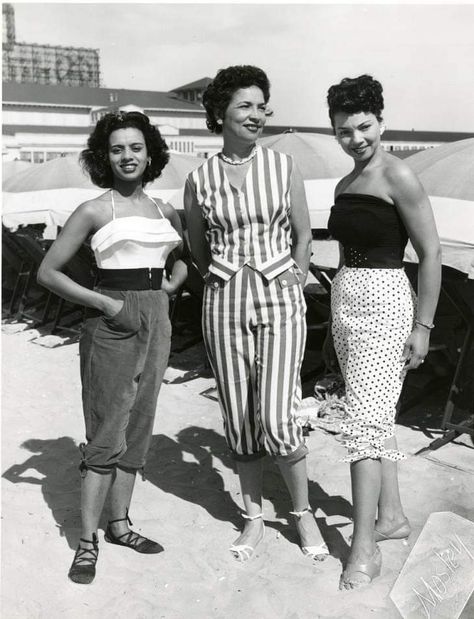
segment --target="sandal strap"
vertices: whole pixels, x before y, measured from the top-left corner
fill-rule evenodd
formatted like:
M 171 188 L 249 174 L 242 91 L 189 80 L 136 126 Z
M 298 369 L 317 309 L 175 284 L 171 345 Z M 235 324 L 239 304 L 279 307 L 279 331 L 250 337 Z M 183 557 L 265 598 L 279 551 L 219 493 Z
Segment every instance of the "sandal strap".
M 113 523 L 124 521 L 128 521 L 127 522 L 129 526 L 133 526 L 133 524 L 130 519 L 129 516 L 128 511 L 128 507 L 126 511 L 126 516 L 123 518 L 115 519 L 113 520 L 109 520 L 108 523 L 109 525 Z
M 94 539 L 90 540 L 84 538 L 80 538 L 79 542 L 89 543 L 93 545 L 93 548 L 84 548 L 79 545 L 76 551 L 74 561 L 74 565 L 90 564 L 94 565 L 97 561 L 99 549 L 98 546 L 98 540 L 97 536 L 94 532 L 92 538 Z
M 263 520 L 263 512 L 260 513 L 254 516 L 248 516 L 247 514 L 243 513 L 242 512 L 242 516 L 244 519 L 252 521 L 258 519 L 258 518 L 262 518 Z
M 116 540 L 122 541 L 126 544 L 135 548 L 139 545 L 145 541 L 149 539 L 141 535 L 134 531 L 131 530 L 119 536 L 114 536 Z
M 306 513 L 311 513 L 312 511 L 310 506 L 309 506 L 301 511 L 290 511 L 289 513 L 299 519 Z
M 74 560 L 74 565 L 90 564 L 94 565 L 96 563 L 98 556 L 98 550 L 92 549 L 86 549 L 79 547 L 76 552 Z M 90 554 L 90 557 L 85 555 Z
M 98 538 L 95 532 L 92 535 L 92 540 L 89 540 L 84 538 L 80 538 L 79 542 L 80 541 L 91 544 L 93 545 L 93 550 L 97 551 L 98 551 Z M 92 550 L 92 549 L 82 549 L 85 550 Z

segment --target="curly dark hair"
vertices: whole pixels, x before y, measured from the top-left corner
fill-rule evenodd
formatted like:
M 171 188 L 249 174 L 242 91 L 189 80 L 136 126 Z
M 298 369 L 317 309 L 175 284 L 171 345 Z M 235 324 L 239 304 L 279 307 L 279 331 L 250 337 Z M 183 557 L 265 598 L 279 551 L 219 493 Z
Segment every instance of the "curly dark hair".
M 328 90 L 327 101 L 329 108 L 329 115 L 333 129 L 334 127 L 334 117 L 337 112 L 342 112 L 349 114 L 364 112 L 370 112 L 374 114 L 379 121 L 382 121 L 382 112 L 384 107 L 383 90 L 381 83 L 369 75 L 365 74 L 354 78 L 343 78 L 339 84 L 332 85 Z
M 146 115 L 139 112 L 106 113 L 97 123 L 87 142 L 87 148 L 80 153 L 80 160 L 83 166 L 90 176 L 94 184 L 102 188 L 109 188 L 113 186 L 114 178 L 109 161 L 109 137 L 114 130 L 132 127 L 138 129 L 143 134 L 150 163 L 147 167 L 142 178 L 142 186 L 160 176 L 169 159 L 168 147 L 157 128 L 151 124 L 149 119 Z
M 202 100 L 206 113 L 206 123 L 209 130 L 216 134 L 222 133 L 222 125 L 218 124 L 217 120 L 222 119 L 234 93 L 239 89 L 257 86 L 262 91 L 265 103 L 268 103 L 270 96 L 270 83 L 268 77 L 262 69 L 251 65 L 236 65 L 219 70 L 215 78 L 208 86 L 204 92 Z M 268 110 L 265 114 L 269 116 L 273 113 Z

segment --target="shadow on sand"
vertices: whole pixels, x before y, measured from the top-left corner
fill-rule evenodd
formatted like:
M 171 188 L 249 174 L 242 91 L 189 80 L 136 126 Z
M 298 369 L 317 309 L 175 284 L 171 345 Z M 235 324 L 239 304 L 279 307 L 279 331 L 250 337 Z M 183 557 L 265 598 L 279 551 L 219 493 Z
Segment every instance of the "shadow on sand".
M 236 473 L 236 467 L 222 435 L 213 430 L 192 425 L 180 431 L 174 439 L 162 434 L 153 436 L 146 467 L 147 480 L 165 492 L 204 508 L 212 518 L 233 524 L 237 532 L 241 530 L 243 523 L 241 515 L 242 509 L 234 500 L 225 486 L 221 473 L 222 467 Z M 11 466 L 3 475 L 4 479 L 13 483 L 40 485 L 44 499 L 52 514 L 60 535 L 65 537 L 71 549 L 75 549 L 80 525 L 80 476 L 78 471 L 79 457 L 78 448 L 71 437 L 63 437 L 55 439 L 28 439 L 21 446 L 34 454 L 21 463 Z M 326 525 L 326 517 L 332 516 L 351 517 L 351 504 L 341 496 L 329 496 L 318 482 L 309 480 L 309 502 L 315 508 L 319 507 L 326 516 L 317 518 L 319 527 L 332 555 L 339 558 L 345 557 L 349 548 L 339 530 L 339 525 Z M 291 506 L 289 495 L 278 468 L 270 458 L 264 460 L 264 498 L 273 504 L 277 519 L 286 520 L 288 524 L 277 521 L 266 521 L 267 526 L 276 530 L 292 543 L 298 543 L 298 537 L 289 513 Z
M 223 436 L 214 430 L 196 426 L 192 426 L 179 431 L 175 440 L 165 435 L 157 435 L 153 437 L 147 461 L 146 472 L 147 480 L 165 492 L 170 493 L 184 500 L 201 506 L 215 519 L 232 523 L 237 531 L 241 530 L 243 523 L 241 515 L 242 509 L 234 500 L 225 486 L 223 478 L 220 473 L 221 465 L 236 474 L 236 465 L 230 454 Z M 292 508 L 289 495 L 278 468 L 270 458 L 264 460 L 264 498 L 273 504 L 277 518 L 286 519 L 291 526 L 277 522 L 266 521 L 267 526 L 276 529 L 292 543 L 298 543 L 298 537 L 289 513 Z M 320 507 L 326 516 L 339 516 L 350 519 L 352 510 L 351 504 L 342 496 L 329 496 L 318 482 L 309 480 L 309 500 L 314 509 Z M 327 525 L 325 517 L 318 517 L 317 521 L 323 536 L 334 557 L 341 558 L 346 556 L 349 548 L 339 530 L 339 525 Z M 193 457 L 194 461 L 189 461 L 189 456 Z
M 16 484 L 22 483 L 42 486 L 41 490 L 45 501 L 51 511 L 60 535 L 66 538 L 71 549 L 75 549 L 78 537 L 77 530 L 80 526 L 80 475 L 78 470 L 79 458 L 79 449 L 71 437 L 61 437 L 54 439 L 30 439 L 24 442 L 21 446 L 33 454 L 22 463 L 13 465 L 3 473 L 2 477 L 6 480 Z M 34 475 L 35 470 L 39 475 Z

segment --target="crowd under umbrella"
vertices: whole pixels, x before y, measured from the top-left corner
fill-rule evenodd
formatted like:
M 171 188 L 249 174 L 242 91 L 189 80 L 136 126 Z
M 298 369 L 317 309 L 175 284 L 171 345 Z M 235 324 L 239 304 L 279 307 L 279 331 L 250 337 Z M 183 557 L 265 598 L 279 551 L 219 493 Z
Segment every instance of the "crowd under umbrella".
M 339 179 L 349 173 L 353 166 L 351 160 L 342 150 L 333 136 L 314 133 L 286 132 L 286 133 L 265 137 L 259 140 L 259 145 L 293 156 L 294 160 L 303 176 L 312 229 L 326 229 L 330 208 L 334 202 L 334 189 Z
M 36 224 L 45 224 L 50 227 L 61 226 L 80 203 L 100 195 L 104 190 L 94 185 L 80 164 L 77 154 L 51 160 L 42 164 L 34 164 L 30 168 L 5 179 L 2 185 L 3 197 L 3 223 L 8 227 L 14 229 L 21 225 Z M 145 187 L 145 191 L 151 196 L 180 205 L 182 192 L 187 174 L 203 163 L 200 158 L 172 152 L 168 163 L 159 178 Z

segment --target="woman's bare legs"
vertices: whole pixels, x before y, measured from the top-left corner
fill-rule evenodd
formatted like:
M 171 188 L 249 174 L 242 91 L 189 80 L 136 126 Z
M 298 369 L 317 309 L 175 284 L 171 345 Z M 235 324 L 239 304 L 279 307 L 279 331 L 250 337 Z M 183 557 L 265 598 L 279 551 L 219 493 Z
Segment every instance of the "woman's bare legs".
M 296 512 L 301 512 L 309 506 L 308 489 L 308 482 L 306 461 L 306 457 L 294 462 L 287 462 L 283 459 L 278 459 L 278 464 L 283 478 L 288 488 L 293 504 L 293 510 Z M 301 546 L 307 547 L 314 546 L 318 546 L 324 543 L 323 539 L 311 510 L 305 513 L 299 518 L 295 519 L 296 525 L 301 542 Z
M 119 519 L 121 521 L 110 524 L 112 534 L 116 537 L 120 537 L 130 530 L 127 520 L 125 520 L 130 504 L 136 477 L 136 470 L 126 470 L 116 467 L 115 474 L 110 490 L 109 499 L 109 510 L 110 516 L 109 520 L 115 520 Z
M 374 538 L 374 526 L 381 487 L 382 467 L 380 460 L 367 458 L 351 463 L 351 476 L 354 528 L 350 552 L 346 566 L 360 564 L 368 564 L 373 557 L 376 550 Z M 354 577 L 360 583 L 370 582 L 370 577 L 359 572 Z
M 237 467 L 241 488 L 243 501 L 247 515 L 251 518 L 262 513 L 262 497 L 263 475 L 263 469 L 262 458 L 249 461 L 237 461 Z M 263 538 L 264 530 L 263 518 L 257 518 L 254 520 L 245 520 L 244 528 L 241 534 L 234 542 L 234 546 L 245 545 L 255 548 Z
M 82 529 L 81 538 L 92 541 L 94 532 L 97 536 L 97 529 L 106 498 L 112 482 L 113 472 L 101 474 L 89 469 L 88 469 L 84 478 L 82 478 L 81 499 L 81 513 Z M 92 544 L 88 544 L 84 542 L 80 542 L 81 547 L 86 548 L 93 548 Z
M 378 513 L 375 527 L 378 531 L 383 533 L 389 531 L 398 524 L 402 524 L 405 520 L 405 516 L 401 502 L 399 490 L 398 475 L 398 463 L 382 457 L 381 464 L 382 472 L 381 489 L 378 504 Z M 386 440 L 385 445 L 386 449 L 397 449 L 396 437 L 392 437 Z

